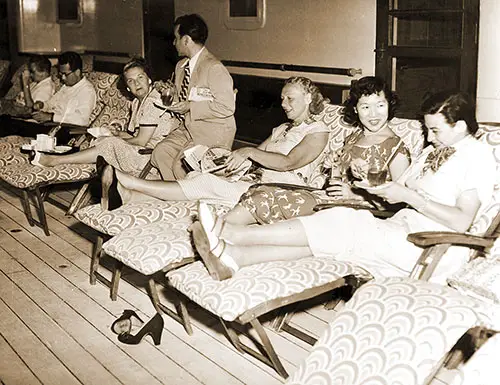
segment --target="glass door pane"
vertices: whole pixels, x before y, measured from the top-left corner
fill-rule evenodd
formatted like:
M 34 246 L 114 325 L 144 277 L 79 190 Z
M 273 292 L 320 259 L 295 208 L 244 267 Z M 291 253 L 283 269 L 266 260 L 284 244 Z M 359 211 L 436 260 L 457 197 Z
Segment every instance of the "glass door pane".
M 414 117 L 418 114 L 422 101 L 427 94 L 449 89 L 460 89 L 460 59 L 422 58 L 418 59 L 414 58 L 398 57 L 393 59 L 393 87 L 402 100 L 398 109 L 396 115 L 409 118 Z
M 389 45 L 413 47 L 457 48 L 462 47 L 462 14 L 457 12 L 443 13 L 431 13 L 423 12 L 416 14 L 400 14 L 392 16 L 392 32 L 389 36 L 390 40 L 392 34 L 392 41 L 389 41 Z
M 391 0 L 390 5 L 390 10 L 411 10 L 434 9 L 462 9 L 463 5 L 463 0 Z

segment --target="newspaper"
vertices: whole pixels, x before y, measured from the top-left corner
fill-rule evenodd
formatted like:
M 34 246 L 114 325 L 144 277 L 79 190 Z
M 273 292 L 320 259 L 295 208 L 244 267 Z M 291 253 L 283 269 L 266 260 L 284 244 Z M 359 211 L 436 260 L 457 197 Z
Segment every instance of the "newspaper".
M 226 166 L 226 161 L 231 152 L 225 148 L 213 147 L 210 148 L 204 145 L 196 145 L 184 151 L 184 160 L 193 170 L 203 173 L 212 173 L 225 178 L 231 181 L 237 181 L 246 173 L 252 164 L 251 160 L 246 160 L 238 169 L 228 172 L 225 170 Z

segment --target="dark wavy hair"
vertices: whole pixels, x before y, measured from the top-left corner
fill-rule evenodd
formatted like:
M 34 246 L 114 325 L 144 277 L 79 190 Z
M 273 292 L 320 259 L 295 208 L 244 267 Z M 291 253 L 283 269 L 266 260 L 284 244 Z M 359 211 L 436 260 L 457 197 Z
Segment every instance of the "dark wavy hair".
M 459 121 L 461 120 L 465 121 L 469 133 L 473 135 L 477 132 L 479 128 L 475 112 L 475 104 L 468 94 L 460 91 L 452 90 L 448 90 L 433 94 L 427 97 L 422 104 L 421 109 L 422 119 L 424 115 L 440 113 L 444 116 L 447 123 L 453 126 Z
M 322 112 L 324 108 L 325 103 L 329 102 L 329 100 L 323 96 L 321 92 L 317 86 L 308 78 L 304 77 L 289 77 L 285 82 L 284 86 L 289 85 L 287 84 L 297 85 L 302 88 L 305 93 L 311 94 L 311 102 L 309 106 L 309 112 L 316 115 Z
M 179 26 L 179 32 L 180 38 L 188 34 L 194 42 L 200 44 L 204 45 L 208 37 L 208 27 L 206 23 L 200 15 L 196 14 L 189 14 L 187 15 L 179 16 L 174 22 L 174 27 Z
M 71 70 L 71 71 L 75 71 L 79 69 L 81 72 L 83 69 L 83 65 L 81 57 L 78 53 L 71 51 L 66 51 L 68 52 L 63 52 L 58 58 L 58 65 L 60 66 L 66 64 L 68 64 Z
M 352 80 L 349 92 L 349 96 L 344 103 L 344 119 L 346 122 L 355 126 L 362 126 L 356 111 L 356 107 L 361 97 L 384 92 L 385 97 L 389 105 L 389 113 L 388 120 L 391 120 L 394 116 L 399 100 L 396 94 L 392 91 L 387 83 L 381 78 L 374 76 L 366 76 L 358 80 Z

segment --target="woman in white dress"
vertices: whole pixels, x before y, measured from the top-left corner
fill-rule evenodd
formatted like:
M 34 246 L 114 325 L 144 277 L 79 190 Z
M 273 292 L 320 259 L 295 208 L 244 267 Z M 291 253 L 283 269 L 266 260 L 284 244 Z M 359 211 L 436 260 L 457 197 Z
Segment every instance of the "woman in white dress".
M 249 160 L 260 165 L 256 173 L 251 173 L 236 181 L 226 177 L 222 174 L 216 175 L 208 173 L 191 172 L 185 180 L 171 181 L 156 181 L 140 179 L 115 170 L 118 181 L 118 190 L 124 203 L 154 198 L 162 200 L 202 200 L 234 206 L 245 191 L 253 184 L 259 182 L 278 182 L 305 185 L 310 185 L 313 173 L 324 158 L 329 136 L 328 128 L 324 124 L 313 119 L 311 114 L 318 114 L 324 109 L 325 101 L 318 88 L 308 79 L 301 76 L 287 79 L 281 93 L 282 105 L 289 121 L 273 129 L 271 136 L 257 147 L 246 147 L 235 150 L 227 157 L 225 171 L 229 172 L 239 169 L 244 162 Z M 109 185 L 113 183 L 102 180 Z
M 167 135 L 178 127 L 180 123 L 178 119 L 168 114 L 164 114 L 162 109 L 155 107 L 154 103 L 162 104 L 160 93 L 154 88 L 144 60 L 136 58 L 125 65 L 123 71 L 123 77 L 129 91 L 135 98 L 132 103 L 131 114 L 127 131 L 119 131 L 110 129 L 111 136 L 106 136 L 96 139 L 93 146 L 85 150 L 76 153 L 65 155 L 51 155 L 38 153 L 32 163 L 48 167 L 69 163 L 80 164 L 95 163 L 98 156 L 102 156 L 107 163 L 121 170 L 135 175 L 139 174 L 149 160 L 150 155 L 139 154 L 139 149 L 146 148 L 153 148 Z
M 256 226 L 242 226 L 215 219 L 202 203 L 200 209 L 200 223 L 194 223 L 193 230 L 195 245 L 210 273 L 216 279 L 226 279 L 241 267 L 258 263 L 279 260 L 292 260 L 306 257 L 330 255 L 339 260 L 351 261 L 364 268 L 374 276 L 405 276 L 409 274 L 422 250 L 406 240 L 408 233 L 424 231 L 466 231 L 478 214 L 492 198 L 496 168 L 496 163 L 490 147 L 473 138 L 478 128 L 473 104 L 466 94 L 460 93 L 439 93 L 426 100 L 422 107 L 428 140 L 431 144 L 398 180 L 371 189 L 366 183 L 357 183 L 361 187 L 391 203 L 404 202 L 410 207 L 401 210 L 392 217 L 385 220 L 375 218 L 369 212 L 340 207 L 324 210 L 311 215 L 268 225 Z M 449 273 L 459 267 L 461 261 L 442 261 L 439 267 L 445 266 Z

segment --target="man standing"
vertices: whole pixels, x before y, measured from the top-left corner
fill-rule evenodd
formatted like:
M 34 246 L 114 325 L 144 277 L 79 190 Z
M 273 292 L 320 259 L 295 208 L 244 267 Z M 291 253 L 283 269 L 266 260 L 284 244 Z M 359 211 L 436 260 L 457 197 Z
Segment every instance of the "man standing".
M 82 67 L 82 59 L 76 52 L 63 52 L 58 59 L 59 75 L 64 84 L 59 91 L 55 94 L 46 102 L 35 102 L 33 107 L 35 111 L 31 117 L 41 123 L 53 121 L 54 122 L 61 122 L 84 126 L 88 126 L 91 114 L 96 104 L 96 93 L 92 84 L 83 76 Z
M 169 111 L 175 113 L 183 123 L 179 128 L 171 133 L 155 147 L 151 159 L 153 165 L 159 169 L 164 180 L 173 180 L 183 178 L 187 172 L 182 168 L 181 159 L 184 149 L 197 144 L 203 144 L 208 146 L 224 147 L 230 149 L 236 132 L 236 125 L 234 117 L 235 101 L 232 78 L 227 70 L 220 61 L 213 56 L 205 47 L 205 43 L 208 36 L 208 27 L 202 18 L 195 14 L 179 16 L 174 23 L 175 46 L 179 55 L 186 57 L 179 61 L 175 70 L 175 83 L 177 91 L 173 104 L 169 107 Z

